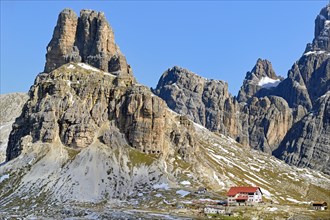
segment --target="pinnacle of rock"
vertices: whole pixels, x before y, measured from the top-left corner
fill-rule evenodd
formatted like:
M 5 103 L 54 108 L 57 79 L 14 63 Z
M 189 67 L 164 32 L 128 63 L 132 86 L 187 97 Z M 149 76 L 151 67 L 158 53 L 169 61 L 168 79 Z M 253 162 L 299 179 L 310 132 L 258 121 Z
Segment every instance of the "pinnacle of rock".
M 238 95 L 238 100 L 241 102 L 245 102 L 247 101 L 256 94 L 259 90 L 268 85 L 270 87 L 274 85 L 274 86 L 279 82 L 281 78 L 277 76 L 274 70 L 273 69 L 271 62 L 267 60 L 263 60 L 259 58 L 256 63 L 256 64 L 251 71 L 247 72 L 245 79 L 241 88 Z
M 132 70 L 128 64 L 125 57 L 121 52 L 119 48 L 115 43 L 113 30 L 107 21 L 103 12 L 98 12 L 91 10 L 82 10 L 79 17 L 70 9 L 65 9 L 59 14 L 57 23 L 51 40 L 47 47 L 46 62 L 44 72 L 48 73 L 61 66 L 66 63 L 73 62 L 83 62 L 107 72 L 110 72 L 116 74 L 132 74 Z
M 317 17 L 316 16 L 315 22 L 314 39 L 312 43 L 307 44 L 306 48 L 305 53 L 311 51 L 325 51 L 330 52 L 330 46 L 329 42 L 330 38 L 330 4 L 327 5 L 327 6 L 322 9 Z
M 266 77 L 266 76 L 272 79 L 276 79 L 278 78 L 275 73 L 272 66 L 271 62 L 265 59 L 265 60 L 259 58 L 256 64 L 250 73 L 253 74 L 259 78 L 262 77 Z

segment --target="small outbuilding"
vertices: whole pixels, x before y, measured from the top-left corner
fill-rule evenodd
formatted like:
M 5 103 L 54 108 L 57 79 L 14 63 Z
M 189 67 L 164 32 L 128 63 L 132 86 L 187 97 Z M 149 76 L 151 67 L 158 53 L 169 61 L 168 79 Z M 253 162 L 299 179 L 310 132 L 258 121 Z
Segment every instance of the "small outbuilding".
M 225 208 L 217 206 L 205 206 L 204 209 L 204 213 L 207 214 L 225 214 Z
M 197 194 L 204 194 L 208 191 L 207 190 L 205 187 L 199 187 L 197 191 L 194 192 Z
M 312 202 L 311 205 L 314 210 L 327 210 L 327 202 L 322 201 L 320 202 Z

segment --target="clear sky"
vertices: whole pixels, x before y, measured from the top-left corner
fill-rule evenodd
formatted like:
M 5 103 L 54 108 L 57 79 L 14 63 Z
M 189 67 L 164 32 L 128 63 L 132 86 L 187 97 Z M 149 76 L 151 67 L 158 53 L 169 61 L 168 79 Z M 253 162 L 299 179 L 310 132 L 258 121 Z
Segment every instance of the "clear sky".
M 78 12 L 82 9 L 92 9 L 104 12 L 114 31 L 116 41 L 132 67 L 138 81 L 150 87 L 155 87 L 161 75 L 167 68 L 177 65 L 188 69 L 206 78 L 227 80 L 231 94 L 236 95 L 241 85 L 247 71 L 252 69 L 258 58 L 267 59 L 271 61 L 277 74 L 286 77 L 288 71 L 296 60 L 303 54 L 306 44 L 312 41 L 314 32 L 314 20 L 321 9 L 328 1 L 203 1 L 69 1 L 17 1 L 13 0 L 7 1 L 1 0 L 1 94 L 13 92 L 27 92 L 34 81 L 37 74 L 43 71 L 45 60 L 46 47 L 52 36 L 59 12 L 65 8 L 70 8 Z

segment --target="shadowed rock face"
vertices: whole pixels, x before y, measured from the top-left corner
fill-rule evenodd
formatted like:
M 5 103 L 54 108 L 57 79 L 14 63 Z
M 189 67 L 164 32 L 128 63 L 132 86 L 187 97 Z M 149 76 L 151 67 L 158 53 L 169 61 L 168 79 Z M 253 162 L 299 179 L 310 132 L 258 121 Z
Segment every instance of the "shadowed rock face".
M 318 98 L 330 90 L 330 68 L 329 57 L 328 53 L 314 54 L 310 54 L 306 53 L 300 58 L 298 62 L 294 64 L 288 74 L 288 76 L 285 80 L 281 82 L 277 88 L 272 92 L 272 94 L 280 96 L 284 98 L 288 103 L 290 107 L 295 109 L 302 108 L 304 109 L 304 112 L 312 110 L 314 104 Z M 298 114 L 296 120 L 298 120 L 304 115 Z
M 330 92 L 328 92 L 318 99 L 314 107 L 314 110 L 304 116 L 301 120 L 294 124 L 287 134 L 277 150 L 273 151 L 275 156 L 286 161 L 287 163 L 302 167 L 307 167 L 319 170 L 326 173 L 330 174 L 330 154 L 329 156 L 330 148 Z
M 307 45 L 305 52 L 301 58 L 293 66 L 288 75 L 288 78 L 281 83 L 273 93 L 282 97 L 288 101 L 289 106 L 293 108 L 295 123 L 286 135 L 276 151 L 273 154 L 279 158 L 284 159 L 287 163 L 302 167 L 308 167 L 319 170 L 329 174 L 330 173 L 329 154 L 329 144 L 330 140 L 329 136 L 329 105 L 330 101 L 329 97 L 330 85 L 330 50 L 329 46 L 330 28 L 330 6 L 329 4 L 320 12 L 315 21 L 315 34 L 313 42 Z
M 321 10 L 319 15 L 316 17 L 315 22 L 314 39 L 312 43 L 307 45 L 305 52 L 314 51 L 329 51 L 330 49 L 329 39 L 330 37 L 330 7 L 329 3 L 326 7 Z
M 132 74 L 132 71 L 129 65 L 127 64 L 125 56 L 120 52 L 119 47 L 115 44 L 113 31 L 106 19 L 104 13 L 90 10 L 82 10 L 79 18 L 71 9 L 64 9 L 59 15 L 57 24 L 54 30 L 53 37 L 47 47 L 46 62 L 44 72 L 48 73 L 66 63 L 73 62 L 84 62 L 102 70 L 116 74 Z
M 246 114 L 248 119 L 247 127 L 249 138 L 249 146 L 255 149 L 271 154 L 273 150 L 277 149 L 279 144 L 286 134 L 289 129 L 292 125 L 293 118 L 292 111 L 289 107 L 287 103 L 283 98 L 275 96 L 268 96 L 260 98 L 253 97 L 248 104 L 244 106 L 242 114 Z
M 197 75 L 188 70 L 176 66 L 169 69 L 162 75 L 154 92 L 166 101 L 167 105 L 174 111 L 180 114 L 185 115 L 194 121 L 206 127 L 212 131 L 217 131 L 236 138 L 242 133 L 239 122 L 239 117 L 238 113 L 240 108 L 237 101 L 235 101 L 228 92 L 228 86 L 226 82 L 218 80 L 208 80 Z
M 311 44 L 307 44 L 305 52 L 301 58 L 294 64 L 288 74 L 288 76 L 276 89 L 273 94 L 280 96 L 287 100 L 290 107 L 294 108 L 303 107 L 306 111 L 310 111 L 318 98 L 330 90 L 330 68 L 329 59 L 330 49 L 329 45 L 330 31 L 330 6 L 329 4 L 321 10 L 315 21 L 315 30 L 313 42 Z M 299 115 L 298 119 L 299 119 L 304 115 Z

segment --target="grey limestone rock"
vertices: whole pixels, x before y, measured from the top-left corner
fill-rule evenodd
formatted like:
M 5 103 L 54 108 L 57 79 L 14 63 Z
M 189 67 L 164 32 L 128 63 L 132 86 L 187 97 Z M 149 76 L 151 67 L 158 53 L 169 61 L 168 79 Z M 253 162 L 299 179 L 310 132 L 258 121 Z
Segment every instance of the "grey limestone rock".
M 330 90 L 330 66 L 329 68 L 330 51 L 328 43 L 330 35 L 330 6 L 329 4 L 321 10 L 315 21 L 315 36 L 312 44 L 308 44 L 303 55 L 292 67 L 288 74 L 288 76 L 277 88 L 274 94 L 282 97 L 288 101 L 290 107 L 297 108 L 299 105 L 303 107 L 308 111 L 312 109 L 314 104 L 318 98 Z
M 237 114 L 240 110 L 238 103 L 228 92 L 228 86 L 226 82 L 219 80 L 208 80 L 197 75 L 186 69 L 175 66 L 164 72 L 159 81 L 157 86 L 154 90 L 155 94 L 156 94 L 166 101 L 167 105 L 174 111 L 178 113 L 186 116 L 196 122 L 206 127 L 212 131 L 216 131 L 237 138 L 242 134 L 239 122 L 239 114 Z
M 328 92 L 318 99 L 312 111 L 307 114 L 299 121 L 292 126 L 281 143 L 278 149 L 273 152 L 275 156 L 284 160 L 288 163 L 294 165 L 301 167 L 307 167 L 325 172 L 325 173 L 330 174 L 330 106 L 330 92 Z
M 247 126 L 249 138 L 249 146 L 255 149 L 271 154 L 273 150 L 277 149 L 279 144 L 286 134 L 291 127 L 293 122 L 292 110 L 291 109 L 283 98 L 275 96 L 267 96 L 262 98 L 253 97 L 250 101 L 248 105 L 244 106 L 243 111 L 248 117 L 248 121 Z
M 330 51 L 330 46 L 329 42 L 330 34 L 330 5 L 329 3 L 326 7 L 321 10 L 319 14 L 316 18 L 315 20 L 315 24 L 314 39 L 312 43 L 307 45 L 305 52 L 314 51 Z

